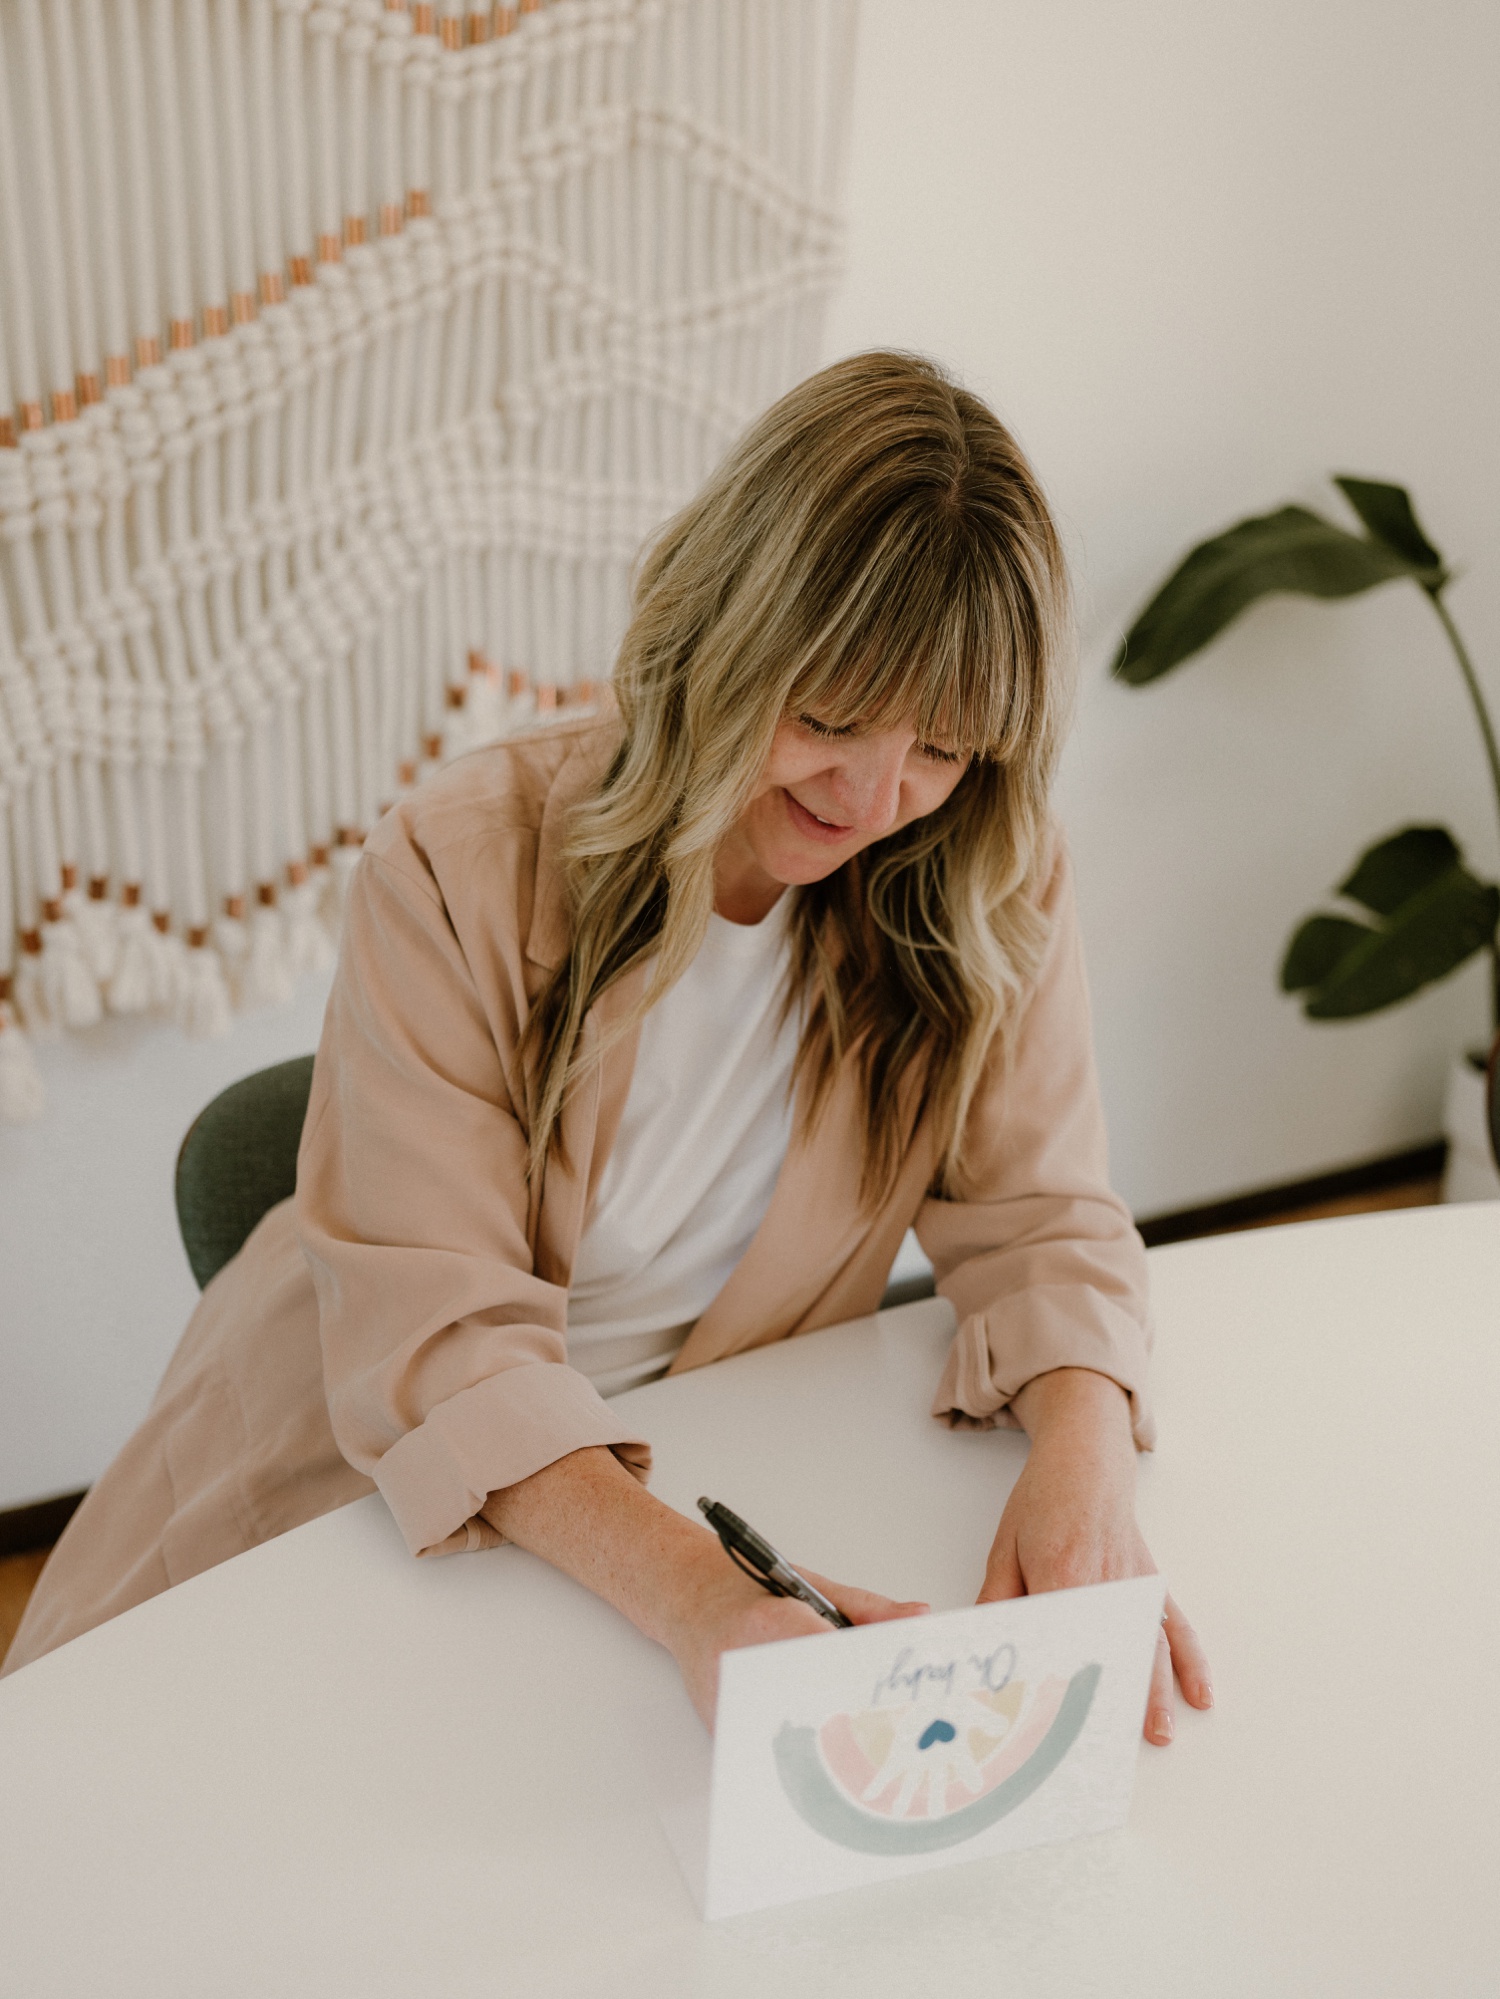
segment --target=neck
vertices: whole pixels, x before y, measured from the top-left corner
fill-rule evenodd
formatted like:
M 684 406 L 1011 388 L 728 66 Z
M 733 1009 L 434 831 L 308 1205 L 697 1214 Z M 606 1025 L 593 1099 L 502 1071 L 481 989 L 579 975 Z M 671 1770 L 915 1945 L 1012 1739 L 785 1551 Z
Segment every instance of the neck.
M 715 861 L 715 912 L 726 920 L 740 925 L 753 925 L 763 921 L 785 892 L 785 885 L 772 877 L 761 868 L 740 835 L 732 833 L 720 849 Z

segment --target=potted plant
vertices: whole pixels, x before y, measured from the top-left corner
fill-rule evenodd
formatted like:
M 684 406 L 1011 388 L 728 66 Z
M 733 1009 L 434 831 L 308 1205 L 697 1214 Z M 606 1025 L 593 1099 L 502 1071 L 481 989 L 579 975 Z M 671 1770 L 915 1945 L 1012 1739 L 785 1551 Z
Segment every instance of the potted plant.
M 1422 528 L 1404 487 L 1342 475 L 1334 480 L 1365 530 L 1356 533 L 1299 504 L 1247 519 L 1194 548 L 1144 607 L 1124 640 L 1111 671 L 1129 686 L 1144 686 L 1199 653 L 1251 604 L 1273 592 L 1339 600 L 1397 580 L 1421 589 L 1441 625 L 1469 694 L 1500 815 L 1500 748 L 1478 675 L 1444 597 L 1453 573 Z M 1448 976 L 1480 951 L 1490 954 L 1491 1038 L 1500 1034 L 1500 886 L 1475 874 L 1445 826 L 1406 826 L 1369 846 L 1334 892 L 1343 906 L 1308 915 L 1289 939 L 1280 970 L 1281 989 L 1300 996 L 1304 1014 L 1312 1020 L 1349 1019 L 1381 1010 Z M 1489 1152 L 1485 1114 L 1485 1050 L 1474 1050 L 1457 1063 L 1450 1086 L 1446 1120 L 1450 1145 L 1445 1197 L 1465 1199 L 1500 1193 Z

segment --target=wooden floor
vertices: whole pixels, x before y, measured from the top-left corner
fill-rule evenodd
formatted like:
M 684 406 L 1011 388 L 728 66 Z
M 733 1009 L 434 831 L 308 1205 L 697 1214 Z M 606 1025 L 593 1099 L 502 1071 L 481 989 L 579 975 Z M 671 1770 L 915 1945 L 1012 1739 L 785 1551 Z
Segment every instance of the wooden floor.
M 1436 1204 L 1440 1197 L 1440 1181 L 1435 1176 L 1361 1194 L 1305 1205 L 1235 1225 L 1229 1232 L 1356 1213 Z M 42 1548 L 0 1559 L 0 1662 L 4 1658 L 50 1549 Z

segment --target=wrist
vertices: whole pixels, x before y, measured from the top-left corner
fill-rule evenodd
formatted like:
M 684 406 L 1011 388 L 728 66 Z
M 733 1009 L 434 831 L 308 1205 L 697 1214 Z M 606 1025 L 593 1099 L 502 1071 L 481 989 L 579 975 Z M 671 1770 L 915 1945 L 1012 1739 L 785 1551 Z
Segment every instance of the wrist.
M 1036 1376 L 1012 1399 L 1011 1408 L 1035 1446 L 1064 1435 L 1076 1442 L 1089 1441 L 1100 1447 L 1115 1445 L 1134 1455 L 1129 1396 L 1112 1378 L 1087 1368 L 1065 1367 Z

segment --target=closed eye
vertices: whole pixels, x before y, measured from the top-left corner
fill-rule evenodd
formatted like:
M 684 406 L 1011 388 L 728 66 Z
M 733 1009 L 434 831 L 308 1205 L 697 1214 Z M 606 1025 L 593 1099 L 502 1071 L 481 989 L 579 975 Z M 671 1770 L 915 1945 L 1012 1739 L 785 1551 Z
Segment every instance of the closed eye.
M 815 735 L 826 738 L 845 738 L 854 734 L 853 725 L 830 725 L 809 714 L 799 714 L 796 719 L 800 725 Z
M 960 765 L 966 761 L 965 755 L 959 751 L 940 747 L 936 745 L 919 743 L 915 746 L 918 753 L 926 759 L 948 765 Z

